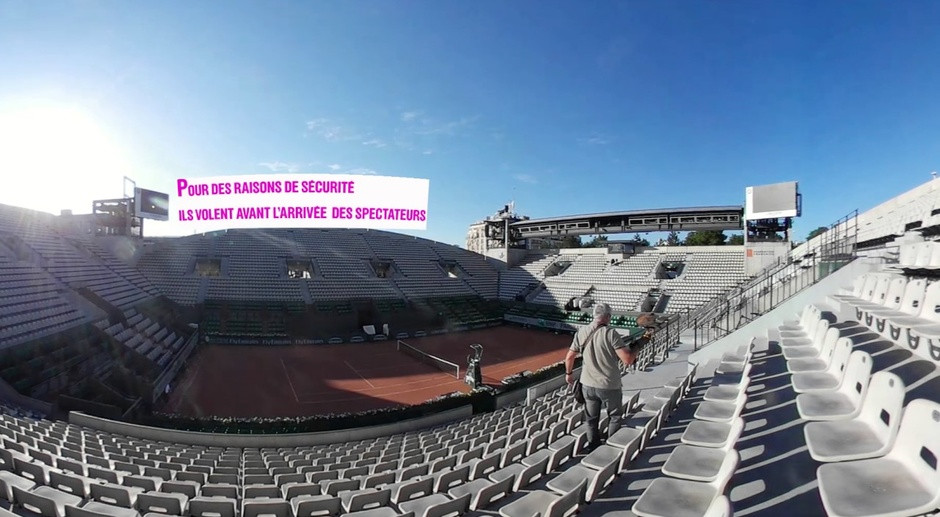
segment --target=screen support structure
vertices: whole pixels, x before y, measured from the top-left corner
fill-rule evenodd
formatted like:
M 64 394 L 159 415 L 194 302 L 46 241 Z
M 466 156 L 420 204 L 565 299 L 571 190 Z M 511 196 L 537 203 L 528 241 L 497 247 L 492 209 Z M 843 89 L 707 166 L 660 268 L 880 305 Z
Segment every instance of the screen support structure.
M 139 235 L 143 237 L 143 218 L 135 217 L 136 211 L 133 205 L 134 201 L 134 192 L 136 188 L 136 182 L 132 179 L 126 176 L 123 176 L 123 193 L 124 197 L 131 200 L 130 213 L 132 217 L 132 221 L 131 226 L 138 226 Z M 127 187 L 129 182 L 132 186 L 130 193 L 128 195 Z
M 123 179 L 124 183 L 123 184 L 123 194 L 125 198 L 130 198 L 134 196 L 133 192 L 136 187 L 136 182 L 130 178 L 124 175 Z M 131 194 L 128 194 L 127 187 L 128 182 L 132 185 Z

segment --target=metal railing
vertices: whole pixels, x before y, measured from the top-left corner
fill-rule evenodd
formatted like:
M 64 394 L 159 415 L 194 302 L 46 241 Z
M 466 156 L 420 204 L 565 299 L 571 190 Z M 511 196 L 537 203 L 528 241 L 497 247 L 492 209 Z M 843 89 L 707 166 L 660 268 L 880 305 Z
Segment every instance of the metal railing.
M 639 352 L 636 367 L 640 369 L 668 357 L 669 350 L 679 343 L 681 335 L 691 329 L 695 350 L 729 334 L 770 311 L 806 288 L 814 285 L 856 258 L 856 248 L 858 232 L 858 214 L 856 210 L 836 221 L 824 232 L 795 248 L 765 268 L 751 279 L 692 310 L 670 315 L 660 325 L 649 343 Z

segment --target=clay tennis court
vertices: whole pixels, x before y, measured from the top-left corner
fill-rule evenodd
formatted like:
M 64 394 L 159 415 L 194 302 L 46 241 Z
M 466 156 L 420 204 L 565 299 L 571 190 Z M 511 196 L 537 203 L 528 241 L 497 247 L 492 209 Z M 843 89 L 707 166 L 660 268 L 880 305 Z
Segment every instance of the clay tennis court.
M 456 378 L 398 351 L 396 341 L 333 345 L 263 346 L 204 345 L 200 347 L 182 377 L 178 379 L 163 411 L 196 416 L 264 417 L 308 415 L 359 411 L 419 403 L 443 394 L 470 390 L 463 380 L 471 343 L 483 344 L 482 372 L 485 384 L 498 385 L 504 377 L 526 370 L 534 371 L 562 360 L 571 341 L 571 335 L 507 326 L 487 329 L 407 339 L 408 344 L 459 365 L 461 378 Z

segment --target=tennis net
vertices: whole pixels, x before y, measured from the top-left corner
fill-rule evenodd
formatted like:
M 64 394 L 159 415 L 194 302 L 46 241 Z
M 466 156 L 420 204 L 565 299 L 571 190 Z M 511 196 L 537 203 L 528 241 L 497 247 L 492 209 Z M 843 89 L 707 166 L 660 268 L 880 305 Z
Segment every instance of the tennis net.
M 398 339 L 397 344 L 398 351 L 415 359 L 429 365 L 437 368 L 444 372 L 455 376 L 455 378 L 460 379 L 460 367 L 455 363 L 443 359 L 427 353 L 412 346 Z

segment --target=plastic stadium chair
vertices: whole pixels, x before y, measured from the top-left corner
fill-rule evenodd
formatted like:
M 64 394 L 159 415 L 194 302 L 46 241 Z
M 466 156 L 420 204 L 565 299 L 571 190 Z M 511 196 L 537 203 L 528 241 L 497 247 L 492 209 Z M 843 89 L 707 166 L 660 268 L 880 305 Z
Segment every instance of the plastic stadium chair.
M 933 282 L 926 287 L 922 305 L 916 314 L 891 316 L 886 317 L 888 329 L 888 337 L 902 346 L 909 346 L 912 337 L 910 333 L 911 327 L 928 326 L 939 322 L 933 318 L 940 318 L 940 314 L 937 314 L 935 308 L 940 305 L 940 282 Z
M 784 331 L 780 332 L 779 345 L 783 348 L 794 346 L 805 346 L 811 344 L 819 326 L 823 324 L 829 326 L 829 321 L 822 318 L 821 312 L 817 312 L 813 319 L 809 321 L 807 326 L 801 332 L 791 331 Z M 815 311 L 820 311 L 817 307 Z
M 796 405 L 801 417 L 807 420 L 841 420 L 855 417 L 860 411 L 868 390 L 872 366 L 872 358 L 867 352 L 855 351 L 851 355 L 846 368 L 843 379 L 838 389 L 830 391 L 818 391 L 800 394 L 796 398 Z
M 898 376 L 889 372 L 881 371 L 872 375 L 871 382 L 860 413 L 853 419 L 841 421 L 823 422 L 810 422 L 803 428 L 810 455 L 818 461 L 827 462 L 856 460 L 877 457 L 886 453 L 894 443 L 900 423 L 905 392 L 905 385 Z
M 136 510 L 122 507 L 114 506 L 94 501 L 90 501 L 81 507 L 72 506 L 68 505 L 65 507 L 66 517 L 139 517 L 140 513 Z
M 553 492 L 541 490 L 530 492 L 521 498 L 502 507 L 499 512 L 502 517 L 532 517 L 537 514 L 543 517 L 566 517 L 578 512 L 581 502 L 584 498 L 587 483 L 583 480 L 574 490 L 563 495 L 559 495 Z
M 815 308 L 812 304 L 810 304 L 803 307 L 798 321 L 787 321 L 783 324 L 778 326 L 778 331 L 782 332 L 787 331 L 803 332 L 808 324 Z M 862 286 L 860 283 L 859 287 L 859 293 L 860 295 Z
M 19 505 L 30 511 L 38 513 L 44 517 L 65 517 L 65 507 L 69 505 L 72 506 L 79 506 L 82 501 L 80 497 L 63 492 L 47 486 L 39 486 L 29 491 L 24 490 L 19 487 L 14 485 L 12 489 L 14 493 L 14 497 Z
M 917 515 L 934 512 L 940 505 L 940 471 L 938 471 L 937 458 L 940 453 L 940 403 L 923 399 L 917 399 L 910 402 L 904 411 L 897 437 L 891 449 L 884 457 L 846 462 L 824 464 L 817 469 L 819 491 L 826 511 L 831 517 L 850 516 L 884 516 Z
M 501 481 L 493 482 L 484 478 L 479 478 L 464 484 L 453 488 L 448 491 L 448 495 L 454 499 L 466 495 L 470 495 L 471 497 L 469 509 L 475 511 L 483 509 L 494 502 L 506 496 L 512 491 L 513 478 L 506 478 Z
M 891 337 L 888 324 L 888 320 L 892 318 L 902 318 L 916 316 L 920 313 L 926 295 L 927 281 L 921 278 L 914 279 L 907 283 L 902 297 L 897 307 L 892 308 L 872 309 L 867 312 L 866 317 L 866 325 L 873 330 L 887 338 Z
M 844 372 L 853 349 L 852 341 L 848 338 L 838 338 L 833 355 L 828 367 L 825 371 L 817 372 L 794 373 L 791 377 L 791 383 L 795 392 L 804 393 L 837 389 L 841 384 Z
M 729 450 L 743 430 L 744 424 L 742 417 L 738 417 L 729 424 L 725 423 L 710 422 L 695 420 L 689 423 L 681 438 L 682 443 L 702 447 L 724 448 Z
M 734 400 L 728 401 L 704 401 L 699 404 L 694 414 L 694 419 L 714 422 L 730 423 L 740 415 L 747 400 L 747 393 L 742 389 Z
M 812 340 L 808 344 L 797 346 L 791 346 L 782 348 L 783 357 L 787 360 L 817 357 L 821 352 L 822 347 L 825 341 L 825 337 L 829 329 L 829 325 L 828 321 L 822 320 L 817 326 Z
M 724 502 L 716 502 L 721 497 L 739 462 L 739 454 L 733 448 L 725 457 L 715 480 L 707 483 L 663 477 L 654 479 L 632 507 L 632 512 L 641 517 L 663 517 L 720 515 L 724 510 Z
M 551 480 L 546 484 L 547 488 L 559 494 L 565 494 L 577 489 L 581 483 L 586 483 L 585 502 L 591 502 L 613 481 L 620 468 L 625 452 L 621 449 L 619 455 L 614 457 L 599 469 L 590 468 L 583 462 L 567 469 L 562 473 Z
M 835 346 L 840 336 L 840 331 L 836 328 L 829 328 L 826 333 L 819 354 L 815 357 L 791 359 L 787 361 L 787 368 L 790 373 L 799 373 L 818 372 L 826 370 L 830 363 L 835 350 Z
M 717 478 L 725 457 L 734 446 L 743 429 L 743 421 L 739 416 L 732 425 L 729 435 L 725 437 L 724 442 L 721 447 L 707 447 L 681 444 L 676 447 L 667 459 L 662 468 L 662 472 L 671 477 L 695 481 L 712 482 Z
M 399 509 L 403 512 L 408 512 L 413 513 L 415 517 L 442 517 L 446 515 L 461 515 L 467 511 L 472 497 L 469 493 L 461 495 L 453 499 L 444 494 L 436 493 L 419 499 L 415 499 L 399 505 Z

